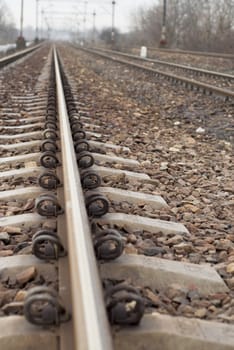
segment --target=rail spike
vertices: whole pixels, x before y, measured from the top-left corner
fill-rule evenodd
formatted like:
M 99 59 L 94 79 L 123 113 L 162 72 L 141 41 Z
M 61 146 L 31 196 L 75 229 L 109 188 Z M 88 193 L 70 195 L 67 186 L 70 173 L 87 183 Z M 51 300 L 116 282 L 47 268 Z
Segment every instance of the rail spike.
M 106 260 L 106 261 L 115 259 L 119 257 L 120 257 L 123 252 L 124 248 L 124 246 L 122 238 L 120 234 L 117 230 L 111 229 L 107 229 L 105 230 L 101 230 L 99 233 L 95 232 L 93 236 L 93 242 L 96 255 L 97 259 L 101 260 Z
M 44 287 L 35 287 L 29 290 L 29 291 L 25 298 L 24 305 L 24 315 L 27 320 L 31 323 L 35 325 L 42 326 L 54 326 L 52 325 L 58 326 L 62 323 L 69 321 L 71 317 L 69 313 L 65 309 L 60 301 L 56 291 L 50 288 L 42 286 Z
M 138 325 L 143 317 L 145 308 L 143 299 L 137 290 L 137 289 L 124 283 L 122 283 L 110 288 L 105 295 L 106 306 L 109 318 L 110 324 L 125 325 Z
M 32 251 L 34 255 L 40 259 L 47 260 L 56 260 L 60 257 L 63 257 L 67 255 L 67 254 L 62 244 L 58 235 L 54 231 L 48 230 L 40 230 L 33 235 L 32 242 Z

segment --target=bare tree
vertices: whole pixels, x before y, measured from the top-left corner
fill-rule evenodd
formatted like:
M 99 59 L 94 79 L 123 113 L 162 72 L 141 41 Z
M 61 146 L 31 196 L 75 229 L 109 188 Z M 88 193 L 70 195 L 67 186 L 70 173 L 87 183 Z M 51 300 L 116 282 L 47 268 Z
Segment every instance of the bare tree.
M 8 8 L 3 0 L 0 0 L 0 44 L 8 43 L 13 42 L 15 41 L 17 34 L 15 27 L 13 23 L 11 14 Z
M 169 0 L 167 10 L 167 41 L 169 47 L 175 47 L 187 49 L 234 52 L 234 0 Z M 151 45 L 158 45 L 161 31 L 162 19 L 162 0 L 160 3 L 147 10 L 141 10 L 133 16 L 133 32 L 137 30 L 138 36 L 144 44 Z M 132 32 L 131 37 L 134 37 Z

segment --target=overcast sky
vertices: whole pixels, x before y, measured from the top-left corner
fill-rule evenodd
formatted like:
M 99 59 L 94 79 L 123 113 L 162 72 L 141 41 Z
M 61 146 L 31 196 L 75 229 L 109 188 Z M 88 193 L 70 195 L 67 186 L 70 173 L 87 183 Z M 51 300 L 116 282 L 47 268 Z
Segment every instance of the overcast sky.
M 59 0 L 39 0 L 39 13 L 41 18 L 42 8 L 46 16 L 47 16 L 51 26 L 70 26 L 79 25 L 77 22 L 80 22 L 80 31 L 83 27 L 84 0 L 65 0 L 67 1 Z M 146 8 L 153 5 L 162 0 L 116 0 L 115 11 L 115 25 L 123 31 L 127 31 L 130 27 L 131 23 L 131 13 L 141 7 Z M 112 20 L 112 0 L 88 0 L 87 9 L 87 17 L 86 28 L 92 28 L 93 18 L 92 13 L 96 10 L 96 27 L 99 28 L 111 26 Z M 30 25 L 35 27 L 36 9 L 36 0 L 24 0 L 24 26 Z M 5 2 L 12 13 L 15 22 L 18 28 L 20 24 L 20 18 L 21 0 L 5 0 Z M 81 13 L 77 18 L 73 15 L 78 13 Z M 66 15 L 61 14 L 65 12 L 70 12 Z M 57 11 L 54 15 L 50 13 Z M 39 24 L 41 23 L 41 19 L 39 17 Z

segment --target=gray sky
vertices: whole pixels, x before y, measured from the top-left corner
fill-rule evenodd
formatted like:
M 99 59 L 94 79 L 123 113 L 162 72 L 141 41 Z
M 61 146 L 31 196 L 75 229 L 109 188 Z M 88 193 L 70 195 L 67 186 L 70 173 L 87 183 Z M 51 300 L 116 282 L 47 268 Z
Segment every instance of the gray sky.
M 59 0 L 39 0 L 39 25 L 41 25 L 41 18 L 42 8 L 52 27 L 64 26 L 69 27 L 79 26 L 82 31 L 83 27 L 84 0 L 65 0 L 67 1 Z M 127 31 L 130 27 L 131 20 L 130 19 L 132 13 L 140 7 L 146 8 L 155 4 L 159 1 L 157 0 L 116 0 L 115 11 L 115 25 L 123 31 Z M 99 28 L 111 26 L 112 20 L 111 14 L 112 12 L 112 0 L 88 0 L 87 9 L 87 16 L 86 29 L 92 28 L 93 18 L 92 13 L 96 10 L 96 27 Z M 24 26 L 30 25 L 35 27 L 36 9 L 36 0 L 24 0 Z M 5 0 L 6 4 L 11 11 L 17 27 L 20 25 L 20 16 L 21 0 Z M 49 13 L 53 12 L 57 10 L 57 14 L 53 16 Z M 70 12 L 66 15 L 62 15 L 61 12 Z M 78 17 L 74 14 L 81 13 Z

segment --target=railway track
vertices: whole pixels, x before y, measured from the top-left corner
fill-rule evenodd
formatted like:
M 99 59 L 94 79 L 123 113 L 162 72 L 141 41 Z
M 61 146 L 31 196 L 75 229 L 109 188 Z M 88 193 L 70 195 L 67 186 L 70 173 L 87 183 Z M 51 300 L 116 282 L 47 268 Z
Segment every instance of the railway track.
M 160 60 L 147 58 L 143 58 L 139 56 L 103 49 L 98 50 L 112 54 L 134 60 L 140 61 L 145 64 L 151 64 L 151 69 L 153 64 L 153 66 L 158 67 L 162 66 L 163 68 L 162 73 L 174 73 L 173 70 L 177 73 L 181 74 L 185 77 L 190 79 L 194 79 L 194 77 L 202 82 L 207 83 L 207 79 L 209 79 L 211 84 L 218 87 L 233 90 L 234 76 L 230 74 L 226 74 L 218 72 L 203 69 L 169 62 L 164 61 Z
M 155 48 L 149 47 L 149 50 L 157 52 L 161 52 L 174 54 L 183 55 L 190 55 L 199 56 L 210 57 L 228 59 L 234 59 L 234 55 L 232 54 L 226 54 L 211 52 L 194 51 L 184 50 L 175 50 L 171 49 Z
M 23 57 L 28 54 L 34 51 L 40 47 L 41 45 L 40 43 L 39 45 L 35 45 L 31 47 L 16 53 L 9 55 L 6 57 L 4 57 L 0 58 L 0 68 L 1 68 L 13 62 L 22 57 Z
M 187 50 L 175 49 L 160 48 L 152 47 L 147 47 L 147 51 L 151 53 L 149 54 L 160 53 L 178 57 L 181 56 L 191 56 L 208 58 L 221 59 L 228 60 L 232 60 L 234 59 L 234 55 L 233 54 L 223 53 L 214 52 L 196 51 Z M 121 47 L 121 51 L 128 52 L 140 52 L 141 48 L 140 46 L 138 47 Z
M 203 256 L 200 264 L 192 262 L 191 250 L 192 236 L 189 230 L 181 223 L 168 216 L 169 207 L 162 197 L 153 193 L 158 181 L 142 171 L 142 164 L 127 145 L 110 142 L 118 130 L 110 117 L 109 122 L 102 116 L 104 108 L 96 108 L 95 91 L 91 91 L 81 67 L 75 72 L 75 59 L 69 63 L 69 54 L 63 46 L 54 51 L 46 47 L 20 63 L 3 72 L 0 77 L 3 89 L 0 95 L 1 132 L 0 195 L 1 287 L 0 291 L 1 315 L 0 347 L 8 350 L 47 347 L 53 349 L 154 349 L 156 344 L 159 349 L 211 349 L 232 349 L 234 342 L 232 318 L 226 311 L 232 307 L 233 295 L 226 281 Z M 196 312 L 191 312 L 191 304 L 197 302 Z M 217 308 L 217 315 L 212 316 L 212 306 Z M 175 305 L 182 305 L 181 313 L 176 311 Z M 201 312 L 205 310 L 207 320 L 202 320 Z M 216 302 L 208 304 L 209 297 Z M 102 290 L 98 270 L 102 281 Z M 108 325 L 107 316 L 112 327 Z
M 145 59 L 138 56 L 133 55 L 104 49 L 82 49 L 87 51 L 114 61 L 125 64 L 150 73 L 155 76 L 162 76 L 166 79 L 176 84 L 181 85 L 188 89 L 200 91 L 206 93 L 204 94 L 217 95 L 223 97 L 226 99 L 233 99 L 234 95 L 232 88 L 234 77 L 233 75 L 224 74 L 220 73 L 197 68 L 189 67 L 168 62 L 163 62 L 158 60 L 152 59 Z M 151 63 L 165 66 L 170 70 L 172 69 L 181 70 L 187 74 L 189 73 L 189 77 L 183 75 L 179 75 L 174 73 L 163 70 L 153 68 L 148 66 L 147 63 Z M 139 60 L 143 62 L 143 64 L 137 64 L 131 61 L 135 60 Z M 207 76 L 211 79 L 211 83 L 204 82 Z M 190 77 L 192 73 L 192 77 L 196 74 L 196 80 Z M 197 75 L 198 77 L 204 76 L 202 80 L 200 77 L 201 81 L 197 79 Z M 122 56 L 128 59 L 117 58 L 118 56 Z M 217 79 L 221 79 L 221 82 L 217 83 Z M 226 86 L 223 88 L 222 86 Z
M 207 70 L 214 71 L 226 74 L 230 74 L 233 75 L 234 64 L 233 55 L 231 54 L 223 54 L 203 52 L 198 52 L 179 50 L 164 49 L 147 47 L 147 57 L 150 58 L 173 63 L 186 65 L 188 67 L 195 67 Z M 118 51 L 135 55 L 139 56 L 141 52 L 141 47 L 136 48 L 126 47 L 119 47 Z M 114 49 L 109 47 L 102 47 L 100 48 L 109 49 Z
M 194 55 L 185 51 L 182 55 L 178 52 L 162 51 L 152 50 L 148 47 L 148 58 L 156 59 L 183 65 L 195 67 L 212 71 L 215 71 L 226 74 L 232 74 L 233 76 L 234 70 L 234 63 L 233 56 L 222 57 L 209 55 Z M 140 55 L 140 49 L 136 50 L 136 49 L 130 50 L 127 49 L 123 52 L 128 52 L 136 55 Z
M 46 347 L 53 349 L 71 348 L 96 349 L 111 348 L 109 339 L 105 334 L 105 314 L 102 307 L 103 301 L 99 294 L 100 283 L 97 277 L 96 267 L 90 255 L 89 229 L 84 206 L 78 185 L 79 177 L 74 152 L 67 112 L 56 53 L 54 51 L 53 64 L 51 54 L 32 93 L 32 82 L 28 82 L 30 74 L 35 75 L 34 66 L 27 73 L 23 73 L 24 66 L 19 67 L 20 83 L 10 95 L 1 110 L 2 120 L 1 150 L 4 155 L 1 159 L 1 236 L 1 313 L 2 331 L 0 335 L 0 347 L 6 349 L 27 349 L 32 347 L 39 349 Z M 56 332 L 52 329 L 43 332 L 42 327 L 59 325 L 64 322 L 69 321 L 72 308 L 72 321 L 60 326 L 60 331 Z M 35 327 L 30 326 L 21 318 L 22 312 Z M 61 161 L 63 170 L 54 170 Z M 75 302 L 70 306 L 71 291 Z M 40 57 L 36 57 L 36 62 L 44 57 L 41 51 Z M 58 102 L 58 117 L 56 111 L 56 95 Z M 60 128 L 64 131 L 57 141 Z M 60 215 L 66 210 L 66 216 L 60 219 Z M 75 279 L 70 290 L 70 278 Z M 62 262 L 53 262 L 63 256 Z M 20 85 L 22 89 L 22 95 L 18 94 Z M 3 78 L 2 85 L 9 84 Z M 64 191 L 58 187 L 62 182 Z M 69 258 L 64 257 L 69 249 Z M 64 304 L 57 299 L 57 293 Z M 57 158 L 58 148 L 62 149 Z M 8 93 L 2 90 L 2 96 Z M 73 326 L 76 330 L 74 337 Z

